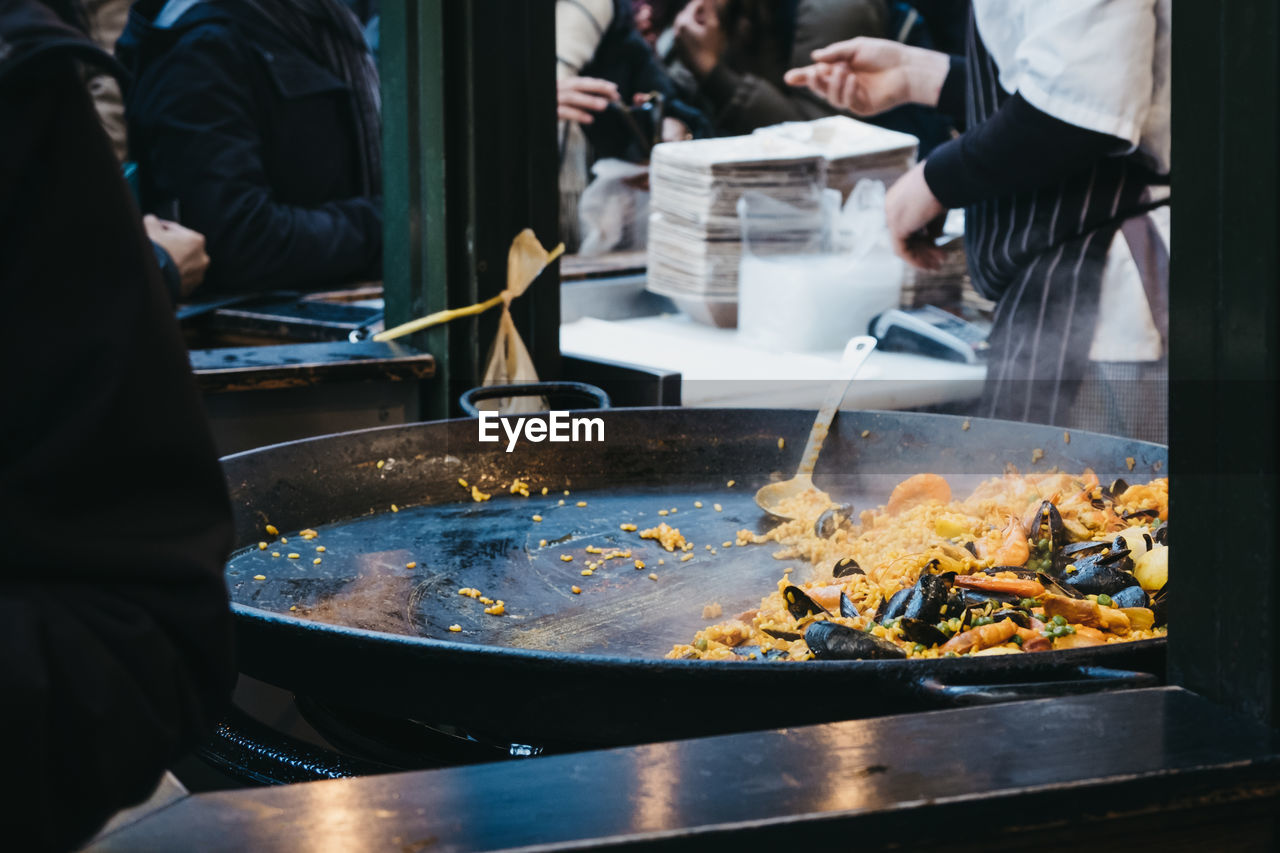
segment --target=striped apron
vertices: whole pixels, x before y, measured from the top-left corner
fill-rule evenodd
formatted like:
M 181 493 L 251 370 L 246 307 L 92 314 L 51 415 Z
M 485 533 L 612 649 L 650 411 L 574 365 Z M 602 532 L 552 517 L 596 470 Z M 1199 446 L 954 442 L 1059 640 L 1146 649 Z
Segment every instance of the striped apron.
M 966 248 L 971 278 L 978 293 L 997 302 L 989 343 L 988 376 L 977 414 L 981 416 L 1088 428 L 1073 416 L 1073 406 L 1092 370 L 1088 357 L 1097 319 L 1103 271 L 1112 241 L 1124 222 L 1151 209 L 1146 196 L 1153 174 L 1133 157 L 1107 157 L 1062 180 L 1058 185 L 978 203 L 966 209 Z M 967 126 L 972 128 L 987 119 L 1010 97 L 998 83 L 998 70 L 981 39 L 971 16 L 968 38 Z

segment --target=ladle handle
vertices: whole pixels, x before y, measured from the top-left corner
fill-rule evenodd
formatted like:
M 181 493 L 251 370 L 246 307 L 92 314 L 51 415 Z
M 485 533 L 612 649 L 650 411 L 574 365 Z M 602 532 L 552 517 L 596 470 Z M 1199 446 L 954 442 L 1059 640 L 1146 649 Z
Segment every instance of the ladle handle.
M 820 408 L 802 455 L 797 476 L 811 476 L 831 424 L 850 384 L 878 342 L 874 337 L 864 335 L 851 339 L 846 346 L 841 361 L 843 375 L 832 382 Z

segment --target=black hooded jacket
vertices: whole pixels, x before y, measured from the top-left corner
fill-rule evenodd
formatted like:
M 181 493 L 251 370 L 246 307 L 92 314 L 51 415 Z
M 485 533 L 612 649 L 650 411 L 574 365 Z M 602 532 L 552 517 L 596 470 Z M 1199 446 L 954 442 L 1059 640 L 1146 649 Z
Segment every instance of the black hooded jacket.
M 269 21 L 240 0 L 202 0 L 166 28 L 154 25 L 164 0 L 142 0 L 134 5 L 116 53 L 135 78 L 126 100 L 131 157 L 138 162 L 143 208 L 204 233 L 211 262 L 202 292 L 323 288 L 380 279 L 382 251 L 381 198 L 362 195 L 352 93 L 342 80 L 316 63 Z
M 167 763 L 212 727 L 228 699 L 234 677 L 230 614 L 221 570 L 231 542 L 231 507 L 178 329 L 137 210 L 76 68 L 76 60 L 110 61 L 34 0 L 0 0 L 0 291 L 10 322 L 0 347 L 0 543 L 0 720 L 6 769 L 0 787 L 0 846 L 14 850 L 69 849 L 93 833 L 113 811 L 147 797 Z

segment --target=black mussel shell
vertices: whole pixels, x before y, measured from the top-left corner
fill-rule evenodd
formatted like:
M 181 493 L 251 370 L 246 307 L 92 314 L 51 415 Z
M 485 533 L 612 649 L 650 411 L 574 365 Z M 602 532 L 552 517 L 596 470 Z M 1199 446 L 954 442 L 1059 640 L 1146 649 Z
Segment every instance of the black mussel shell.
M 854 618 L 860 615 L 853 603 L 844 592 L 840 593 L 839 607 L 840 615 L 845 617 Z
M 967 610 L 968 605 L 963 594 L 964 590 L 958 587 L 953 587 L 949 592 L 945 608 L 942 614 L 943 618 L 951 618 L 960 616 Z
M 1029 537 L 1033 543 L 1046 542 L 1051 554 L 1068 542 L 1061 516 L 1057 508 L 1049 501 L 1043 501 L 1037 511 L 1031 525 Z
M 1138 510 L 1122 513 L 1121 518 L 1127 520 L 1143 518 L 1157 518 L 1160 512 L 1156 509 L 1145 509 L 1143 510 Z
M 976 558 L 979 556 L 976 548 L 976 544 L 972 541 L 967 541 L 969 542 L 964 543 L 964 548 L 968 551 Z
M 1167 538 L 1168 525 L 1166 524 L 1155 529 L 1152 534 L 1154 541 L 1158 544 L 1168 546 L 1168 536 Z
M 1053 554 L 1052 571 L 1057 575 L 1061 576 L 1066 566 L 1086 557 L 1105 553 L 1113 549 L 1112 543 L 1104 542 L 1086 541 L 1067 544 L 1055 550 Z
M 993 612 L 990 617 L 995 625 L 1006 619 L 1012 619 L 1019 627 L 1026 628 L 1031 628 L 1030 616 L 1024 611 L 1016 609 L 1004 609 Z
M 875 616 L 875 621 L 883 622 L 889 619 L 900 618 L 904 613 L 906 602 L 915 587 L 907 587 L 897 591 L 888 600 L 883 600 Z
M 1136 584 L 1125 588 L 1110 596 L 1113 602 L 1112 606 L 1119 608 L 1145 608 L 1151 606 L 1150 598 L 1140 585 Z
M 766 660 L 784 660 L 790 657 L 786 652 L 776 649 L 770 649 L 766 651 L 762 651 L 760 647 L 756 645 L 745 645 L 732 648 L 733 653 L 741 657 L 749 659 Z
M 971 610 L 983 607 L 991 601 L 1002 605 L 1006 604 L 1015 605 L 1021 601 L 1020 597 L 1007 593 L 958 588 L 965 610 Z M 951 609 L 949 605 L 947 615 L 952 617 Z
M 769 628 L 763 628 L 762 631 L 772 637 L 786 641 L 794 641 L 800 639 L 803 635 L 797 632 L 788 631 Z
M 852 518 L 853 506 L 843 505 L 830 508 L 822 513 L 815 522 L 814 531 L 819 538 L 828 539 L 835 535 L 837 530 L 848 525 Z
M 951 586 L 943 577 L 924 572 L 918 580 L 904 607 L 903 617 L 915 619 L 934 624 L 940 617 L 942 608 L 947 602 Z
M 1107 494 L 1113 498 L 1117 498 L 1129 488 L 1129 484 L 1125 480 L 1118 478 L 1111 483 L 1106 489 Z
M 846 557 L 837 561 L 833 568 L 832 574 L 834 578 L 838 578 L 865 573 L 856 561 L 851 557 Z
M 949 637 L 933 625 L 923 621 L 904 617 L 898 623 L 906 637 L 914 642 L 929 648 L 946 642 Z
M 821 660 L 898 659 L 906 658 L 906 652 L 896 644 L 876 637 L 868 633 L 827 621 L 818 621 L 809 626 L 804 638 L 815 658 Z
M 828 613 L 827 611 L 815 602 L 802 590 L 795 586 L 787 586 L 783 591 L 784 600 L 787 604 L 787 608 L 792 617 L 798 620 L 812 614 Z
M 1127 549 L 1094 555 L 1073 561 L 1074 571 L 1067 571 L 1065 567 L 1060 581 L 1073 587 L 1084 594 L 1102 594 L 1113 595 L 1123 589 L 1138 583 L 1132 574 L 1133 562 Z

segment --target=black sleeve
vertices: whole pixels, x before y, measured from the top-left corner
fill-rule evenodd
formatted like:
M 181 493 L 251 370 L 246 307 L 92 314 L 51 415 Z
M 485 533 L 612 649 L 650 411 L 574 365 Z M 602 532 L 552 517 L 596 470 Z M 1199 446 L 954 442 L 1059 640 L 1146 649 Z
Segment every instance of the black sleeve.
M 167 250 L 153 240 L 151 244 L 166 290 L 175 305 L 181 297 L 181 277 L 179 269 Z
M 0 79 L 0 287 L 9 315 L 27 320 L 10 326 L 0 346 L 0 375 L 6 398 L 0 409 L 0 535 L 5 551 L 0 570 L 0 717 L 9 782 L 0 809 L 0 837 L 14 850 L 68 849 L 84 841 L 116 810 L 146 798 L 168 764 L 211 728 L 227 702 L 234 679 L 230 616 L 221 568 L 231 542 L 231 508 L 180 336 L 140 219 L 86 93 L 69 60 L 51 56 L 21 76 Z
M 965 207 L 976 202 L 1049 186 L 1103 157 L 1121 153 L 1130 147 L 1126 140 L 1075 126 L 1040 111 L 1015 93 L 986 121 L 934 150 L 924 164 L 924 178 L 936 198 L 947 208 Z
M 211 23 L 192 31 L 138 78 L 129 95 L 130 131 L 138 145 L 145 145 L 144 167 L 149 171 L 148 183 L 171 189 L 179 202 L 183 224 L 205 234 L 210 262 L 207 280 L 215 290 L 252 290 L 333 285 L 380 278 L 382 248 L 381 199 L 358 197 L 305 207 L 280 203 L 273 196 L 262 158 L 263 142 L 254 116 L 252 84 L 244 69 L 250 60 L 237 46 L 240 40 L 232 29 Z
M 949 70 L 939 94 L 938 110 L 952 119 L 958 129 L 964 130 L 966 117 L 967 61 L 963 56 L 951 56 Z

